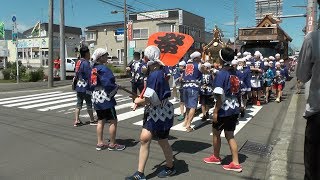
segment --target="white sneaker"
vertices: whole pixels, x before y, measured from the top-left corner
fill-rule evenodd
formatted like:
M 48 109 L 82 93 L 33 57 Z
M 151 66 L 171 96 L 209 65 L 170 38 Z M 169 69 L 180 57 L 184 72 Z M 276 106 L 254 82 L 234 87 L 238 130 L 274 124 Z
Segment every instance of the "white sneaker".
M 279 103 L 280 103 L 280 99 L 278 97 L 275 101 Z
M 175 101 L 176 103 L 177 99 L 176 96 L 175 98 L 174 96 L 173 101 Z

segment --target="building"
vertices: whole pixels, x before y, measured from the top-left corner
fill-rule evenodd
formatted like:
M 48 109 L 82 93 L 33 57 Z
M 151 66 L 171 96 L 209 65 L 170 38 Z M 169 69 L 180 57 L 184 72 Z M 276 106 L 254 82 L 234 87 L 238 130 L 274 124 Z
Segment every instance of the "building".
M 181 9 L 169 9 L 165 10 L 152 11 L 129 14 L 128 37 L 128 54 L 129 62 L 132 58 L 134 51 L 143 52 L 146 47 L 149 36 L 157 32 L 179 32 L 190 35 L 194 38 L 195 42 L 192 48 L 199 50 L 201 49 L 201 44 L 205 42 L 205 19 L 202 17 Z M 86 40 L 92 49 L 99 48 L 106 48 L 111 56 L 118 59 L 119 64 L 123 64 L 124 46 L 123 42 L 124 38 L 123 35 L 124 33 L 123 22 L 109 22 L 86 27 L 85 32 L 86 36 Z
M 23 38 L 18 39 L 17 44 L 15 44 L 10 40 L 7 41 L 7 44 L 9 52 L 8 61 L 15 62 L 18 55 L 18 60 L 22 62 L 23 65 L 35 67 L 48 67 L 48 49 L 49 45 L 48 30 L 48 23 L 41 23 L 40 28 L 39 35 L 35 36 L 31 35 L 33 27 L 23 32 Z M 82 32 L 81 28 L 65 26 L 65 33 L 66 53 L 66 57 L 76 57 L 75 47 L 78 47 L 81 39 Z M 54 50 L 53 55 L 54 58 L 58 57 L 60 53 L 60 32 L 59 25 L 53 24 L 53 46 Z
M 266 16 L 264 15 L 270 14 L 275 18 L 279 18 L 283 13 L 283 0 L 255 0 L 255 8 L 256 20 L 256 24 L 260 24 L 258 23 Z
M 5 67 L 6 63 L 8 60 L 9 52 L 8 45 L 8 41 L 11 41 L 12 37 L 12 30 L 5 30 L 5 34 L 4 38 L 0 37 L 0 70 L 3 67 Z M 18 33 L 18 38 L 23 38 L 23 34 L 22 33 Z

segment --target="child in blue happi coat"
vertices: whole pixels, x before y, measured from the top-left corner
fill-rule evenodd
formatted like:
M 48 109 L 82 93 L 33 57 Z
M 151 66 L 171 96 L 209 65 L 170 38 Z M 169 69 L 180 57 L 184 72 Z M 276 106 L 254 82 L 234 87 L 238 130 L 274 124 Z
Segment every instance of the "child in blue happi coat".
M 166 167 L 156 176 L 163 178 L 174 175 L 176 171 L 173 164 L 173 158 L 171 146 L 169 145 L 168 140 L 170 129 L 173 124 L 174 113 L 174 109 L 172 104 L 169 100 L 171 93 L 169 83 L 166 79 L 166 73 L 164 69 L 163 63 L 159 59 L 160 55 L 160 51 L 158 47 L 154 46 L 148 46 L 145 50 L 145 60 L 147 60 L 148 74 L 146 90 L 142 98 L 139 97 L 135 99 L 135 103 L 140 104 L 146 104 L 145 112 L 146 110 L 146 115 L 144 119 L 142 133 L 141 131 L 140 140 L 141 145 L 140 148 L 138 170 L 133 175 L 126 178 L 126 180 L 136 180 L 145 179 L 144 171 L 147 160 L 149 155 L 151 139 L 157 140 L 164 153 L 166 160 Z
M 117 120 L 116 109 L 115 111 L 116 102 L 114 96 L 116 95 L 118 88 L 117 84 L 115 82 L 115 78 L 112 72 L 109 68 L 104 65 L 108 59 L 108 54 L 106 50 L 101 48 L 97 48 L 93 54 L 93 59 L 96 63 L 94 65 L 92 69 L 91 76 L 91 87 L 93 88 L 92 97 L 93 104 L 97 114 L 98 119 L 97 130 L 97 136 L 98 142 L 96 148 L 99 151 L 107 148 L 111 151 L 120 151 L 125 149 L 125 146 L 116 143 Z M 103 133 L 105 122 L 110 123 L 109 127 L 110 137 L 110 143 L 108 144 L 104 142 L 103 137 Z

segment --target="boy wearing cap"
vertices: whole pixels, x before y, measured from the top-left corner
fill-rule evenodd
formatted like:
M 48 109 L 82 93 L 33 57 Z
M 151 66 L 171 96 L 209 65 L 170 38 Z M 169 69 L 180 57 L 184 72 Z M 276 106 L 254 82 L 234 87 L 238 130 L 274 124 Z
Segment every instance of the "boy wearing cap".
M 116 102 L 114 97 L 117 93 L 118 87 L 115 82 L 115 78 L 112 72 L 109 68 L 104 65 L 108 60 L 108 54 L 106 50 L 101 48 L 97 48 L 93 54 L 93 61 L 96 62 L 92 68 L 91 77 L 91 87 L 93 88 L 92 97 L 93 102 L 97 115 L 98 119 L 97 132 L 97 137 L 98 141 L 96 146 L 96 150 L 99 151 L 108 148 L 109 151 L 121 151 L 125 149 L 125 146 L 116 143 L 117 120 L 116 109 L 115 111 Z M 110 143 L 108 144 L 104 143 L 103 134 L 104 126 L 106 122 L 109 123 Z
M 190 55 L 191 59 L 187 62 L 185 70 L 183 74 L 183 81 L 184 85 L 183 86 L 184 90 L 183 95 L 184 93 L 184 98 L 186 109 L 186 114 L 183 126 L 186 127 L 186 132 L 190 132 L 194 130 L 191 126 L 191 123 L 194 117 L 195 112 L 198 104 L 199 93 L 200 89 L 200 82 L 202 74 L 201 72 L 203 67 L 201 64 L 201 53 L 200 53 L 196 51 Z
M 202 117 L 202 121 L 206 121 L 209 117 L 209 105 L 213 103 L 211 98 L 213 94 L 213 76 L 211 73 L 211 64 L 207 62 L 203 64 L 204 68 L 201 79 L 200 96 L 200 102 L 203 116 Z
M 157 140 L 164 154 L 166 161 L 166 167 L 156 176 L 163 178 L 174 175 L 176 172 L 173 162 L 173 156 L 171 147 L 168 142 L 169 133 L 171 128 L 173 124 L 174 113 L 174 109 L 172 104 L 169 100 L 171 93 L 168 81 L 165 79 L 165 75 L 163 63 L 159 59 L 160 55 L 160 51 L 158 47 L 154 46 L 148 46 L 145 50 L 145 60 L 147 60 L 148 74 L 146 90 L 142 99 L 139 97 L 135 99 L 135 103 L 140 104 L 144 104 L 148 105 L 145 107 L 146 115 L 144 119 L 143 126 L 140 137 L 140 143 L 141 143 L 139 155 L 139 161 L 138 170 L 133 175 L 126 178 L 126 180 L 135 180 L 146 179 L 144 173 L 145 167 L 149 154 L 150 148 L 150 144 L 152 139 Z
M 271 70 L 270 66 L 268 62 L 264 62 L 266 63 L 264 64 L 266 68 L 264 74 L 264 83 L 266 95 L 265 98 L 265 102 L 268 103 L 270 98 L 270 92 L 272 88 L 273 78 L 274 80 L 274 75 L 272 69 Z
M 252 88 L 252 92 L 253 102 L 255 102 L 257 106 L 260 106 L 260 102 L 262 82 L 263 65 L 264 65 L 261 59 L 261 53 L 258 51 L 256 51 L 254 55 L 254 59 L 252 60 L 250 70 L 251 68 L 252 75 L 251 84 Z
M 240 80 L 241 96 L 241 110 L 240 108 L 241 114 L 239 115 L 243 118 L 245 114 L 245 110 L 247 105 L 248 95 L 251 91 L 251 72 L 249 67 L 247 66 L 244 58 L 238 60 L 237 72 L 237 76 L 238 76 Z
M 279 103 L 280 103 L 282 94 L 283 86 L 283 85 L 285 81 L 285 72 L 281 67 L 281 66 L 280 62 L 276 62 L 275 66 L 276 66 L 275 72 L 274 75 L 274 88 L 276 91 L 276 95 L 277 97 L 275 101 Z
M 216 104 L 213 115 L 213 122 L 212 126 L 213 136 L 213 142 L 214 154 L 207 158 L 202 159 L 206 163 L 221 164 L 220 151 L 221 143 L 221 139 L 220 135 L 223 129 L 227 140 L 232 154 L 232 162 L 228 165 L 223 165 L 224 169 L 238 172 L 242 172 L 242 168 L 239 163 L 238 152 L 238 147 L 234 137 L 234 132 L 237 122 L 240 111 L 240 105 L 239 101 L 240 97 L 240 81 L 236 73 L 236 69 L 229 65 L 233 59 L 233 50 L 227 47 L 220 50 L 219 53 L 222 64 L 223 62 L 223 67 L 216 76 L 214 80 L 214 93 L 216 97 Z
M 185 69 L 186 64 L 184 60 L 183 60 L 179 62 L 179 69 L 178 69 L 180 72 L 180 76 L 177 81 L 177 89 L 179 90 L 180 98 L 180 114 L 178 118 L 178 121 L 180 121 L 184 120 L 185 116 L 185 110 L 184 110 L 185 108 L 183 92 L 183 81 L 182 77 Z

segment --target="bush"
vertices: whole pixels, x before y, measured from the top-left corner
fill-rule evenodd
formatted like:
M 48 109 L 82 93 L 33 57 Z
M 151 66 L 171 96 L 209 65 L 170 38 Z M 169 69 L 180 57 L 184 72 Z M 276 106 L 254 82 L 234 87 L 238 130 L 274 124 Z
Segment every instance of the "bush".
M 107 67 L 114 73 L 122 73 L 125 71 L 123 69 L 115 67 L 111 64 L 108 64 Z
M 35 71 L 30 71 L 27 75 L 27 77 L 26 75 L 28 81 L 31 82 L 36 82 L 40 80 L 43 80 L 44 76 L 44 72 L 43 68 L 40 68 Z
M 3 73 L 5 77 L 4 78 L 4 79 L 8 78 L 13 80 L 16 79 L 17 70 L 16 67 L 16 63 L 8 62 L 7 65 L 7 69 L 5 69 Z M 19 62 L 19 79 L 21 79 L 21 77 L 25 77 L 26 76 L 26 72 L 27 68 L 21 64 L 20 60 Z
M 3 72 L 4 80 L 10 80 L 11 78 L 10 77 L 11 73 L 11 69 L 3 69 L 2 74 Z

